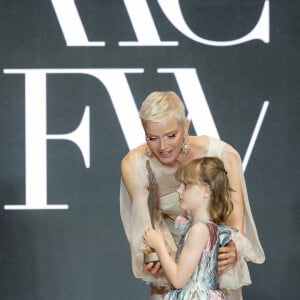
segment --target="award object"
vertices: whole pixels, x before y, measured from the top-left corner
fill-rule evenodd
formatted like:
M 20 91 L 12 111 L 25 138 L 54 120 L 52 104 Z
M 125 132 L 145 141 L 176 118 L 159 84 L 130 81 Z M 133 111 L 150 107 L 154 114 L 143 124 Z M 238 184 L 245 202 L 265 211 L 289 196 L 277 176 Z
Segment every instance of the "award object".
M 155 229 L 155 215 L 157 207 L 156 194 L 156 181 L 155 176 L 151 168 L 151 166 L 149 160 L 146 161 L 146 165 L 148 172 L 149 191 L 148 200 L 148 206 L 152 228 Z M 144 253 L 144 263 L 156 262 L 160 260 L 156 252 L 152 252 L 148 253 Z

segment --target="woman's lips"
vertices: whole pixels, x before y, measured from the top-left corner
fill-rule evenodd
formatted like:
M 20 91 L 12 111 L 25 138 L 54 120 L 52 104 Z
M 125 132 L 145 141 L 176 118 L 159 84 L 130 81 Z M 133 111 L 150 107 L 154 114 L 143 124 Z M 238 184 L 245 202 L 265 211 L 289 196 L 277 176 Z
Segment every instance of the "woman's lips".
M 169 151 L 159 152 L 159 156 L 162 158 L 168 158 L 172 155 L 172 151 L 171 150 Z

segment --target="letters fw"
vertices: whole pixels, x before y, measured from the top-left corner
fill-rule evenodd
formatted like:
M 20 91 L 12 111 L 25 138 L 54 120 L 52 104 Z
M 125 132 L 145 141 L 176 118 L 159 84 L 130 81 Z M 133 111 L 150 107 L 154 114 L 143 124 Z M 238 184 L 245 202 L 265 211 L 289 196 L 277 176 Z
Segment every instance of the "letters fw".
M 133 148 L 144 141 L 144 133 L 140 122 L 136 105 L 127 80 L 128 73 L 144 73 L 144 68 L 132 69 L 114 69 L 5 69 L 4 74 L 23 74 L 25 78 L 25 141 L 26 197 L 24 205 L 5 205 L 5 209 L 68 209 L 68 204 L 47 204 L 47 140 L 70 140 L 80 149 L 86 169 L 90 167 L 90 107 L 86 106 L 83 112 L 81 121 L 73 132 L 66 134 L 47 134 L 46 130 L 47 124 L 47 91 L 47 74 L 79 74 L 92 76 L 104 85 L 107 90 L 129 148 Z M 198 135 L 204 133 L 216 137 L 220 137 L 195 69 L 191 68 L 158 68 L 156 73 L 165 73 L 172 74 L 175 78 L 187 108 L 188 114 Z M 269 43 L 269 0 L 265 1 L 256 25 L 250 32 L 235 40 L 229 41 L 216 41 L 204 39 L 192 32 L 186 23 L 182 14 L 178 0 L 158 0 L 159 6 L 172 25 L 185 36 L 197 43 L 201 43 L 210 46 L 231 46 L 257 39 Z M 124 7 L 127 11 L 137 39 L 136 41 L 119 41 L 119 47 L 130 46 L 138 47 L 149 46 L 178 46 L 178 41 L 162 41 L 160 37 L 146 0 L 124 0 Z M 78 46 L 82 47 L 105 46 L 105 41 L 89 41 L 77 7 L 74 0 L 51 0 L 55 12 L 67 46 Z M 243 161 L 243 167 L 245 171 L 268 106 L 268 101 L 265 101 L 261 110 Z M 192 100 L 198 98 L 198 103 Z

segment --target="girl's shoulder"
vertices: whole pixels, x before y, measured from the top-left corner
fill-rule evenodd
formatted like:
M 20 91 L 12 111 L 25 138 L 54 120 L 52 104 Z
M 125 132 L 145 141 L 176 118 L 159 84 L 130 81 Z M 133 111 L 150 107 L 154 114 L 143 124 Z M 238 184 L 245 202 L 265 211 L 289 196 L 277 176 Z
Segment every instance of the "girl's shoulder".
M 200 222 L 195 224 L 194 224 L 190 227 L 185 236 L 185 244 L 190 246 L 199 249 L 203 248 L 205 246 L 209 239 L 210 233 L 209 228 L 204 223 Z
M 206 223 L 207 222 L 198 222 L 196 223 L 191 225 L 191 226 L 188 232 L 189 237 L 196 238 L 202 238 L 207 235 L 208 238 L 209 232 L 209 228 Z
M 223 246 L 228 243 L 228 241 L 232 239 L 232 237 L 236 235 L 238 232 L 239 231 L 235 229 L 224 223 L 221 223 L 217 225 L 218 229 L 219 243 L 222 247 Z

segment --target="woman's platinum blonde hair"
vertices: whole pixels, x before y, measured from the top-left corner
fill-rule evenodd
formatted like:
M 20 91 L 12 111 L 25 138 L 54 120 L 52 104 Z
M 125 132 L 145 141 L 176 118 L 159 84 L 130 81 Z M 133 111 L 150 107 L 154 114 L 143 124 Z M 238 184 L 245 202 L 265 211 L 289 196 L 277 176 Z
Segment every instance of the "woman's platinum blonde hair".
M 140 117 L 144 126 L 146 122 L 159 122 L 173 118 L 176 118 L 180 123 L 184 122 L 185 118 L 185 107 L 180 99 L 177 94 L 171 91 L 156 91 L 151 93 L 147 96 L 142 104 L 140 111 Z

